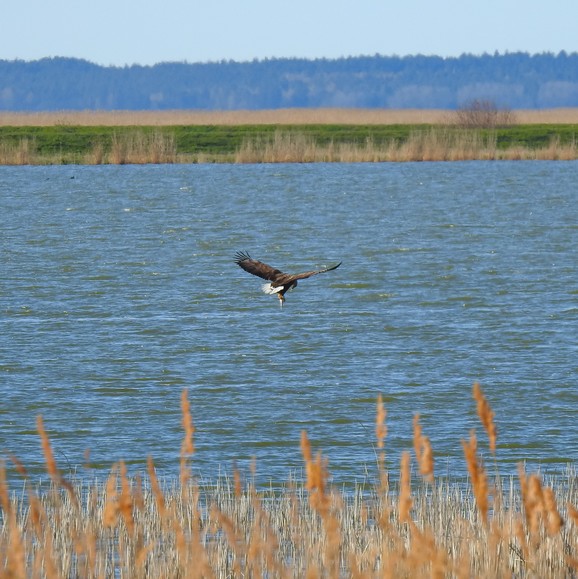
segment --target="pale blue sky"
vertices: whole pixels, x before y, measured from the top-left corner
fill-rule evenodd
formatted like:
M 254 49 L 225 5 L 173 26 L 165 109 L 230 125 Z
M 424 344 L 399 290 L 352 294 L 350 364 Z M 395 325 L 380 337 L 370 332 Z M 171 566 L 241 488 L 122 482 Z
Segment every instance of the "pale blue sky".
M 170 61 L 202 62 L 229 59 L 240 61 L 278 57 L 335 58 L 340 56 L 431 54 L 443 56 L 522 51 L 531 53 L 568 51 L 578 53 L 578 0 L 269 0 L 210 0 L 205 2 L 183 0 L 3 0 L 0 18 L 0 59 L 32 60 L 48 56 L 80 57 L 104 65 L 147 64 Z

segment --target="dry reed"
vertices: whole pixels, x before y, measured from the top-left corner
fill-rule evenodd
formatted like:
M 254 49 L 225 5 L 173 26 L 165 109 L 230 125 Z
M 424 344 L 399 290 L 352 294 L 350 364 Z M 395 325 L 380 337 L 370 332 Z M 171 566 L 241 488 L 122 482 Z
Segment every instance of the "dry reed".
M 48 492 L 34 489 L 27 481 L 23 496 L 9 492 L 5 463 L 0 463 L 0 577 L 303 577 L 536 577 L 571 577 L 578 571 L 578 492 L 573 471 L 557 485 L 546 485 L 538 475 L 519 470 L 519 492 L 512 478 L 507 492 L 497 482 L 490 491 L 490 476 L 483 466 L 474 431 L 463 444 L 470 476 L 469 488 L 439 478 L 425 484 L 412 479 L 411 453 L 402 452 L 399 481 L 395 489 L 378 484 L 371 490 L 358 488 L 350 494 L 341 494 L 329 484 L 329 464 L 320 451 L 314 452 L 305 430 L 300 438 L 306 478 L 302 487 L 290 481 L 284 491 L 257 490 L 252 482 L 243 487 L 240 473 L 200 488 L 187 463 L 194 451 L 192 419 L 186 391 L 181 396 L 183 436 L 179 485 L 166 487 L 156 476 L 153 460 L 148 458 L 148 479 L 130 478 L 124 461 L 113 466 L 106 483 L 67 482 L 60 473 L 41 417 L 36 423 L 52 485 Z M 418 415 L 414 419 L 414 449 L 422 477 L 434 476 Z M 479 413 L 486 432 L 494 416 L 479 386 L 473 390 Z M 384 449 L 386 410 L 379 396 L 376 415 L 376 435 L 380 452 Z M 19 461 L 11 460 L 22 477 L 28 474 Z M 384 462 L 378 462 L 378 469 L 385 469 Z M 494 499 L 490 510 L 489 495 Z
M 157 130 L 149 133 L 138 130 L 122 135 L 113 134 L 111 148 L 106 158 L 101 144 L 96 144 L 91 154 L 95 162 L 108 162 L 114 164 L 148 164 L 171 163 L 177 162 L 175 137 Z
M 561 144 L 559 139 L 553 138 L 546 147 L 536 149 L 516 146 L 504 149 L 497 149 L 496 133 L 485 134 L 475 129 L 471 130 L 452 127 L 434 127 L 426 129 L 415 129 L 406 140 L 394 140 L 379 144 L 367 139 L 364 143 L 331 143 L 324 145 L 317 144 L 312 137 L 297 132 L 278 130 L 272 135 L 244 140 L 233 158 L 235 163 L 302 163 L 325 162 L 345 162 L 349 163 L 451 161 L 482 160 L 539 160 L 544 159 L 569 160 L 578 158 L 578 148 L 575 141 L 568 144 Z
M 188 125 L 288 125 L 311 124 L 351 124 L 355 125 L 430 124 L 445 125 L 454 113 L 447 110 L 437 109 L 359 109 L 331 108 L 309 109 L 300 108 L 294 109 L 212 111 L 178 110 L 156 111 L 130 111 L 126 110 L 110 111 L 99 110 L 39 112 L 20 112 L 0 111 L 0 126 L 53 126 L 57 125 L 84 126 L 165 126 Z M 578 108 L 555 108 L 557 109 L 515 110 L 516 121 L 522 124 L 578 124 Z
M 434 467 L 433 452 L 429 438 L 423 435 L 421 426 L 419 422 L 419 414 L 416 414 L 414 418 L 413 427 L 414 434 L 413 432 L 414 451 L 419 468 L 420 475 L 428 482 L 433 482 L 434 478 Z
M 411 521 L 410 512 L 413 502 L 411 498 L 411 487 L 410 464 L 410 454 L 406 451 L 402 453 L 400 472 L 400 486 L 398 507 L 399 521 L 403 523 L 408 523 Z
M 387 428 L 386 421 L 387 413 L 381 393 L 380 393 L 377 400 L 376 419 L 376 425 L 375 432 L 376 436 L 378 453 L 377 457 L 378 465 L 378 473 L 382 490 L 387 491 L 388 481 L 385 465 L 385 439 L 387 435 Z
M 8 143 L 4 142 L 0 142 L 0 165 L 23 165 L 34 164 L 35 159 L 32 151 L 34 148 L 34 141 L 28 138 L 21 138 L 17 144 Z
M 487 519 L 489 506 L 488 499 L 488 479 L 487 474 L 483 466 L 477 453 L 477 441 L 475 431 L 470 432 L 470 438 L 469 442 L 462 439 L 462 444 L 471 481 L 473 492 L 476 500 L 476 504 L 482 520 L 486 523 Z
M 479 383 L 475 382 L 473 388 L 473 396 L 477 406 L 477 413 L 488 436 L 490 449 L 493 455 L 496 451 L 497 429 L 494 419 L 494 413 L 491 408 L 484 395 Z
M 378 143 L 369 138 L 362 142 L 330 143 L 320 144 L 311 136 L 294 128 L 290 129 L 279 128 L 272 134 L 268 133 L 252 138 L 245 138 L 235 152 L 216 152 L 178 153 L 175 136 L 167 129 L 136 129 L 114 133 L 109 142 L 95 141 L 89 151 L 73 153 L 43 153 L 38 150 L 34 139 L 22 138 L 18 143 L 0 142 L 0 165 L 82 164 L 87 165 L 110 164 L 209 163 L 297 163 L 336 162 L 359 163 L 485 160 L 572 160 L 578 158 L 578 146 L 575 139 L 563 144 L 558 136 L 554 136 L 545 146 L 537 148 L 514 145 L 506 148 L 498 148 L 495 132 L 484 133 L 474 129 L 462 129 L 450 126 L 434 124 L 426 129 L 415 129 L 407 137 Z

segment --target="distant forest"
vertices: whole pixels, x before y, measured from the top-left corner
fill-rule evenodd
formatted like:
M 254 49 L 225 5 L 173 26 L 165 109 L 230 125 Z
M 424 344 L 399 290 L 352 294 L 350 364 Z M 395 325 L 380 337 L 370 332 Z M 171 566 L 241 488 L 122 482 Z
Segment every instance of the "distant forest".
M 516 109 L 534 109 L 578 106 L 578 54 L 562 52 L 531 55 L 520 52 L 478 56 L 466 54 L 453 58 L 430 56 L 370 56 L 333 59 L 269 59 L 246 62 L 225 61 L 204 63 L 162 63 L 152 66 L 105 67 L 80 59 L 57 57 L 34 61 L 0 60 L 0 110 L 11 111 L 96 110 L 158 110 L 181 109 L 216 110 L 338 107 L 343 108 L 428 108 L 455 109 L 481 99 L 491 101 L 501 108 Z

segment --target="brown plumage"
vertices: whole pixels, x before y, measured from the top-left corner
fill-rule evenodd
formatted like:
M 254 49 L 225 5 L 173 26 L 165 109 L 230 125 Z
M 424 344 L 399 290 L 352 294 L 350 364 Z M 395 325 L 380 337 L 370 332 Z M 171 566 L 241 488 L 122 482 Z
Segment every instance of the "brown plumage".
M 280 301 L 281 307 L 285 300 L 284 295 L 287 291 L 297 286 L 297 281 L 308 278 L 314 275 L 331 271 L 339 267 L 341 262 L 334 266 L 319 270 L 315 270 L 297 274 L 288 274 L 277 269 L 262 262 L 252 259 L 247 252 L 237 252 L 235 256 L 235 262 L 243 269 L 249 273 L 271 282 L 262 286 L 262 290 L 268 294 L 276 294 Z

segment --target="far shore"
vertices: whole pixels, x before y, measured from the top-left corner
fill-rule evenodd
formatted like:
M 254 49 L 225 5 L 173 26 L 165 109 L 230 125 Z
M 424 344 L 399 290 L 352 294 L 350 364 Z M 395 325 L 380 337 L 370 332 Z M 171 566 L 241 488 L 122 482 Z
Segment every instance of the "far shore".
M 81 164 L 236 163 L 378 162 L 487 160 L 578 160 L 578 108 L 538 110 L 496 111 L 496 115 L 477 116 L 476 110 L 460 117 L 460 111 L 439 110 L 343 109 L 301 109 L 214 111 L 175 110 L 171 111 L 102 111 L 0 112 L 0 165 Z
M 65 125 L 88 126 L 164 126 L 187 125 L 295 125 L 303 124 L 380 125 L 422 125 L 442 125 L 448 123 L 455 111 L 438 109 L 357 109 L 337 108 L 303 109 L 249 110 L 213 111 L 190 110 L 134 111 L 125 110 L 113 111 L 96 110 L 39 112 L 16 112 L 0 111 L 0 126 L 46 126 Z M 578 124 L 578 107 L 512 111 L 517 124 Z

